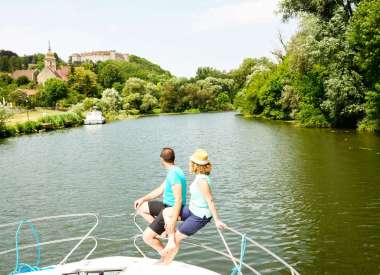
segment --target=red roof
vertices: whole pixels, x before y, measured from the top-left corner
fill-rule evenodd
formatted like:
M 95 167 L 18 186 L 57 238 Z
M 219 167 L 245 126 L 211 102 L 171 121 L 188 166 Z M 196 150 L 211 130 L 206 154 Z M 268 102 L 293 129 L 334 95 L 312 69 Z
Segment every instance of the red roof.
M 68 79 L 69 72 L 70 70 L 68 66 L 62 66 L 60 69 L 56 70 L 56 73 L 62 80 L 67 81 Z
M 37 70 L 17 70 L 12 73 L 12 78 L 16 79 L 22 76 L 25 76 L 31 81 L 35 80 L 35 75 L 34 75 L 36 71 Z

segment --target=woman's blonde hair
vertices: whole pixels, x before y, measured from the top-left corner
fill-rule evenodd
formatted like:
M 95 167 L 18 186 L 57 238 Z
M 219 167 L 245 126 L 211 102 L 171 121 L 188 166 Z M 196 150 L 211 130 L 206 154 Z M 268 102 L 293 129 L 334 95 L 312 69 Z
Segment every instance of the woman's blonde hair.
M 208 158 L 208 154 L 205 150 L 201 149 L 197 149 L 190 158 L 189 166 L 189 170 L 191 173 L 200 174 L 204 174 L 208 175 L 210 174 L 212 169 L 212 165 Z
M 212 169 L 212 165 L 211 163 L 204 165 L 200 165 L 195 163 L 190 160 L 189 165 L 189 169 L 191 173 L 198 174 L 204 174 L 209 175 L 211 173 Z

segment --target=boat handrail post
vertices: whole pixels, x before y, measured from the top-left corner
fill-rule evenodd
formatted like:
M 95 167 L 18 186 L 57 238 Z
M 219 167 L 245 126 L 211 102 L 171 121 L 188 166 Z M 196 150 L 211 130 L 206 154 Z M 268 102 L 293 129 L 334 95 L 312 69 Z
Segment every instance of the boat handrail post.
M 95 217 L 96 221 L 94 225 L 92 227 L 83 237 L 71 250 L 64 258 L 59 264 L 59 265 L 63 265 L 67 260 L 80 245 L 89 237 L 99 224 L 99 219 L 98 214 L 92 213 L 88 213 L 88 215 Z M 85 257 L 85 259 L 90 256 L 93 252 L 94 249 L 90 251 L 89 255 Z M 97 245 L 97 241 L 96 244 L 95 249 Z
M 262 245 L 250 238 L 246 236 L 245 235 L 246 240 L 252 244 L 256 246 L 274 258 L 288 268 L 291 273 L 291 275 L 300 275 L 300 273 L 294 268 L 281 258 L 271 251 Z M 241 232 L 237 231 L 237 230 L 227 226 L 226 227 L 225 229 L 229 230 L 231 232 L 241 236 L 242 237 L 244 236 Z M 216 230 L 220 231 L 219 229 Z

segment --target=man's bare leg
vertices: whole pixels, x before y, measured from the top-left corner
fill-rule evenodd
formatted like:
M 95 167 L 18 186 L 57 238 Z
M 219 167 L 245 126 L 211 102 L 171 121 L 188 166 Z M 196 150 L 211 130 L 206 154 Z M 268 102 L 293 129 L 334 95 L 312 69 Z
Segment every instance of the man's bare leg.
M 149 207 L 148 202 L 143 202 L 140 207 L 136 210 L 137 214 L 143 217 L 149 224 L 153 222 L 154 218 L 152 215 L 150 215 Z
M 182 240 L 187 238 L 189 236 L 184 235 L 178 231 L 175 234 L 175 245 L 174 249 L 172 249 L 167 253 L 163 256 L 163 263 L 166 264 L 166 265 L 171 263 L 174 259 L 178 252 L 180 248 L 180 244 Z
M 167 232 L 168 234 L 168 241 L 163 251 L 161 252 L 164 254 L 168 253 L 168 252 L 176 247 L 175 236 L 175 231 L 171 232 Z M 170 219 L 171 219 L 172 215 L 173 208 L 171 207 L 169 208 L 165 208 L 163 211 L 163 215 L 165 222 L 166 225 Z
M 156 237 L 159 235 L 150 228 L 148 226 L 143 233 L 143 238 L 144 242 L 155 250 L 161 255 L 164 248 L 164 247 L 160 241 Z

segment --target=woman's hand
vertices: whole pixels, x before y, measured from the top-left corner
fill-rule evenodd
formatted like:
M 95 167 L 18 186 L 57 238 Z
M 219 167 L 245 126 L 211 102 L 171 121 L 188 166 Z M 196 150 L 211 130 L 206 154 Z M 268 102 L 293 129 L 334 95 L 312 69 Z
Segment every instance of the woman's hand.
M 175 232 L 176 226 L 176 221 L 171 219 L 166 223 L 168 224 L 165 224 L 165 228 L 168 233 L 169 234 Z
M 137 199 L 134 203 L 134 208 L 137 209 L 143 204 L 144 200 L 143 198 L 141 198 Z
M 227 227 L 226 224 L 224 224 L 221 220 L 217 219 L 216 221 L 215 219 L 215 224 L 217 228 L 222 230 L 226 228 Z

